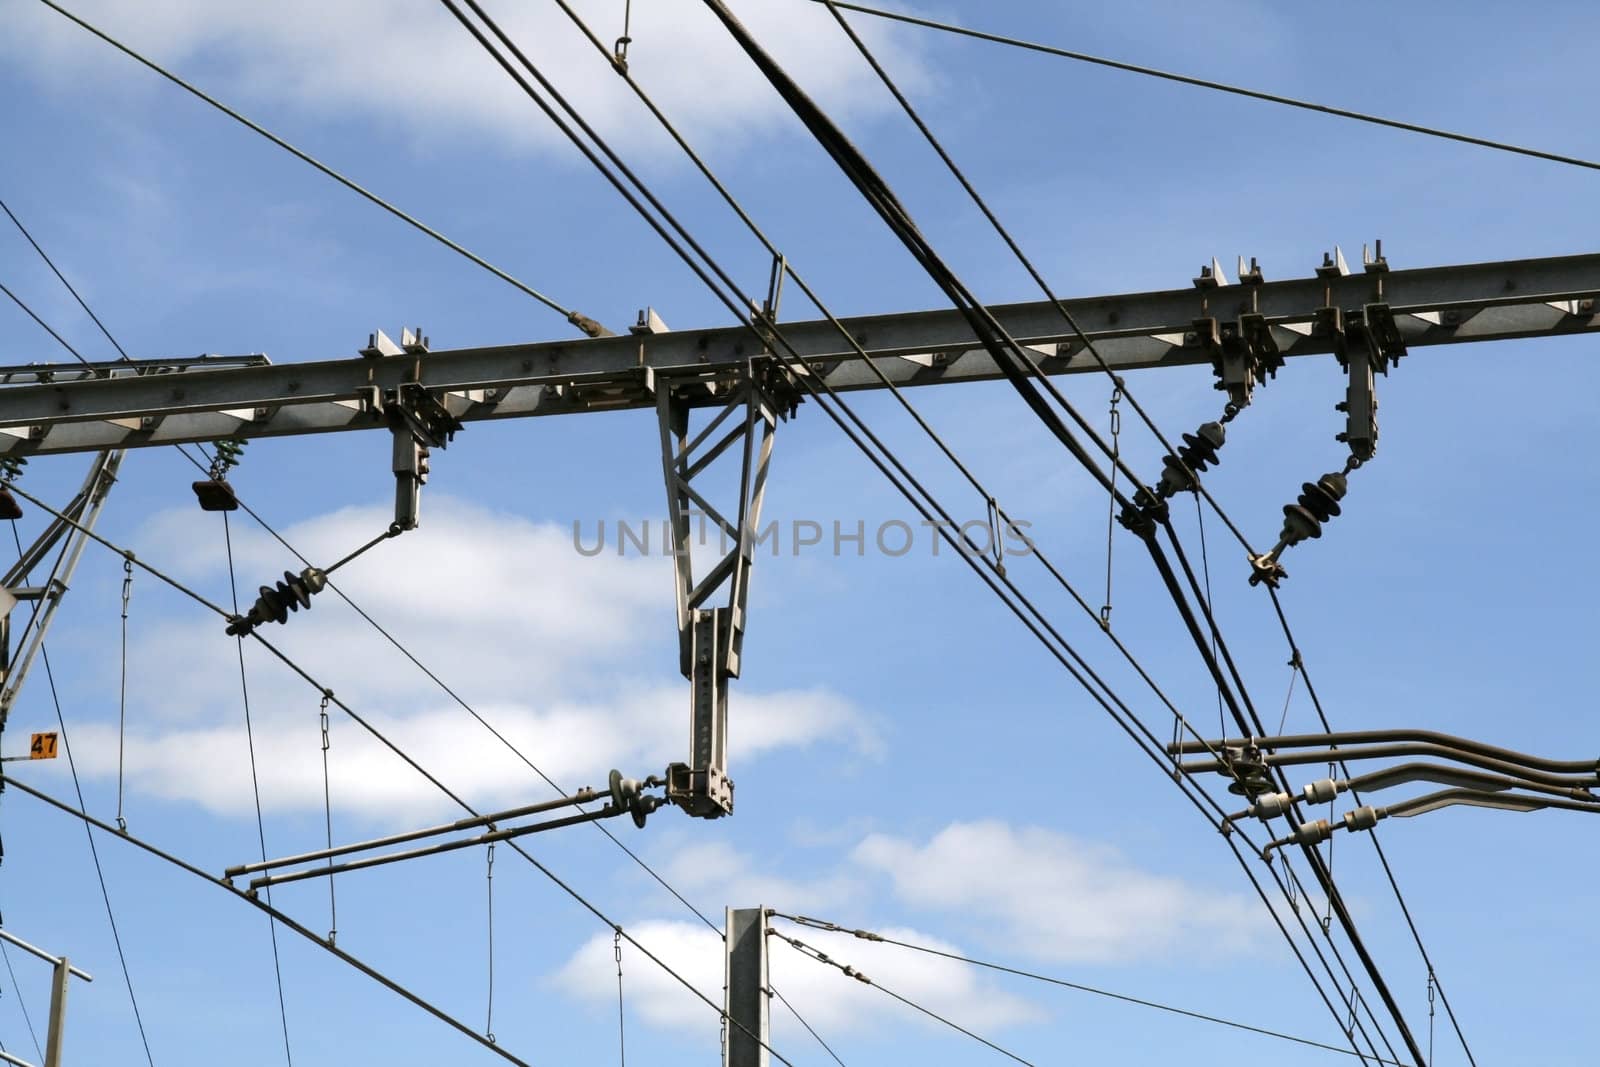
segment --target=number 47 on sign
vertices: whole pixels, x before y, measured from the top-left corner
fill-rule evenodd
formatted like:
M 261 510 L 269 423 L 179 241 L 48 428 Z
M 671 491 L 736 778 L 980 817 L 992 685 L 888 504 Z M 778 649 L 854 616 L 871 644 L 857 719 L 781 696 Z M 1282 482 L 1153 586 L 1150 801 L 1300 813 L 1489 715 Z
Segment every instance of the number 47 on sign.
M 5 757 L 6 762 L 23 759 L 36 760 L 57 758 L 57 732 L 38 732 L 31 734 L 29 751 L 26 757 L 21 756 Z

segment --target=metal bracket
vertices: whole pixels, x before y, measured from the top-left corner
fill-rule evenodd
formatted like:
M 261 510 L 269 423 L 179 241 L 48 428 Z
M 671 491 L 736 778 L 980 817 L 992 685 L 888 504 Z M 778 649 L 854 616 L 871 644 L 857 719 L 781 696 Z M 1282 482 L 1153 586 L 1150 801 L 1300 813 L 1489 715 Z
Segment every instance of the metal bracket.
M 690 437 L 690 398 L 699 396 L 697 388 L 662 378 L 655 383 L 675 580 L 681 671 L 691 681 L 691 763 L 675 763 L 667 769 L 667 798 L 693 816 L 715 818 L 732 812 L 733 783 L 726 775 L 727 681 L 739 675 L 751 569 L 762 536 L 760 518 L 776 427 L 798 404 L 798 391 L 789 374 L 773 361 L 749 362 L 745 375 L 710 421 Z M 732 518 L 711 502 L 709 484 L 719 470 L 717 461 L 730 453 L 741 457 L 732 490 Z M 697 574 L 693 552 L 708 548 L 708 533 L 715 535 L 715 564 Z
M 415 529 L 418 524 L 421 486 L 428 480 L 430 448 L 445 448 L 462 424 L 443 402 L 419 383 L 409 382 L 384 395 L 382 410 L 393 436 L 393 454 L 392 469 L 396 479 L 395 513 L 394 526 L 401 530 Z

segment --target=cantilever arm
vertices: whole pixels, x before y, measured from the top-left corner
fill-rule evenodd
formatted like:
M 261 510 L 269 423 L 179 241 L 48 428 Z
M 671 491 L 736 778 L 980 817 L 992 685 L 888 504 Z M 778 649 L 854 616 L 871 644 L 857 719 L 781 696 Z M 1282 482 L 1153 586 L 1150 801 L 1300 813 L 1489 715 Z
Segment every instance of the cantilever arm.
M 1582 775 L 1564 775 L 1433 743 L 1392 743 L 1350 748 L 1263 753 L 1260 758 L 1266 765 L 1275 767 L 1350 762 L 1364 759 L 1430 756 L 1454 760 L 1521 780 L 1537 782 L 1563 790 L 1580 789 L 1600 785 L 1600 776 L 1592 769 Z M 1182 771 L 1196 773 L 1212 771 L 1227 773 L 1227 767 L 1220 759 L 1185 761 L 1179 765 Z
M 1594 774 L 1600 770 L 1600 759 L 1574 760 L 1553 760 L 1435 731 L 1408 728 L 1399 729 L 1337 732 L 1254 738 L 1247 742 L 1235 740 L 1205 741 L 1186 741 L 1166 746 L 1168 754 L 1196 754 L 1217 751 L 1249 744 L 1264 750 L 1404 742 L 1418 742 L 1470 753 L 1508 764 L 1517 764 L 1538 770 L 1561 774 Z

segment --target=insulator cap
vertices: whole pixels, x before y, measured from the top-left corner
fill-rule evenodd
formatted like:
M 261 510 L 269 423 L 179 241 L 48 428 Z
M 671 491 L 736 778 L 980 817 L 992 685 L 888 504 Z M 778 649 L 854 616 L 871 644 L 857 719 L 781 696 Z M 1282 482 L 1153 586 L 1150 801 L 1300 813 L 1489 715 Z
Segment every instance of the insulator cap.
M 14 520 L 22 517 L 23 512 L 13 493 L 8 489 L 0 488 L 0 520 Z

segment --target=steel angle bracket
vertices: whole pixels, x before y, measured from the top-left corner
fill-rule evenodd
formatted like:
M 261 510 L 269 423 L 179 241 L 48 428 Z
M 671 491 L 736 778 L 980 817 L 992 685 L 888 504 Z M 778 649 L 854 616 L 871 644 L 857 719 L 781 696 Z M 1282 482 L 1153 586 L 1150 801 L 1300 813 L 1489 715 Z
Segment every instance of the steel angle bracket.
M 749 361 L 739 379 L 730 386 L 664 376 L 651 377 L 656 396 L 673 563 L 681 671 L 691 684 L 691 760 L 667 768 L 667 799 L 695 817 L 714 818 L 732 813 L 733 784 L 727 775 L 726 753 L 728 681 L 739 676 L 751 571 L 759 545 L 765 540 L 760 521 L 777 425 L 793 414 L 801 396 L 791 373 L 769 357 Z M 695 407 L 711 413 L 708 421 L 691 435 L 690 414 Z M 717 395 L 720 406 L 705 405 L 706 389 Z M 696 556 L 710 565 L 701 570 Z

